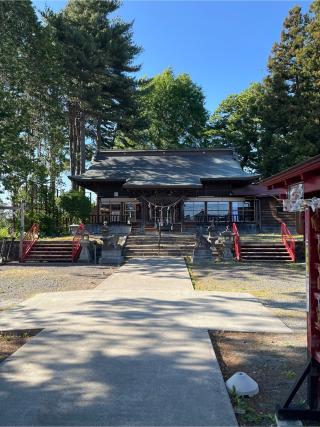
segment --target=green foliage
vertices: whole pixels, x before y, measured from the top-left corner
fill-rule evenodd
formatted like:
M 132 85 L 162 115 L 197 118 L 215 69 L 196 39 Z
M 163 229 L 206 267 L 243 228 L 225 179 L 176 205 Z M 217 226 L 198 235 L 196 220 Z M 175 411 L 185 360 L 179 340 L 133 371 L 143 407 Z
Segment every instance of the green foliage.
M 25 217 L 25 230 L 29 230 L 34 223 L 39 224 L 40 231 L 40 235 L 49 236 L 53 236 L 57 235 L 59 230 L 57 228 L 55 219 L 50 215 L 43 211 L 39 211 L 41 212 L 37 212 L 27 213 Z
M 257 149 L 261 135 L 261 111 L 263 100 L 263 87 L 259 84 L 252 84 L 249 88 L 237 95 L 230 95 L 223 101 L 209 119 L 209 125 L 207 133 L 208 138 L 214 146 L 228 147 L 233 146 L 241 158 L 241 165 L 252 170 L 259 169 L 259 157 Z
M 139 101 L 141 109 L 140 112 L 147 128 L 137 135 L 141 146 L 147 148 L 156 148 L 197 147 L 202 145 L 207 116 L 207 112 L 204 105 L 205 98 L 203 94 L 202 89 L 193 82 L 188 74 L 181 74 L 176 77 L 171 69 L 166 70 L 148 81 L 140 81 L 140 87 Z
M 0 240 L 4 238 L 9 237 L 10 233 L 9 235 L 9 231 L 7 227 L 1 227 L 0 230 Z
M 88 218 L 90 214 L 91 210 L 91 205 L 90 201 L 82 192 L 76 191 L 72 191 L 64 193 L 60 196 L 59 202 L 60 206 L 70 217 L 74 221 L 83 221 L 85 222 Z
M 137 106 L 134 99 L 136 90 L 136 80 L 129 74 L 139 70 L 138 66 L 133 65 L 134 58 L 140 52 L 140 48 L 134 44 L 132 34 L 132 23 L 126 23 L 118 19 L 111 19 L 110 14 L 117 10 L 120 4 L 117 0 L 101 0 L 90 2 L 83 0 L 70 0 L 63 11 L 56 13 L 48 10 L 43 14 L 49 27 L 53 30 L 61 52 L 62 73 L 65 86 L 66 111 L 68 120 L 70 171 L 71 175 L 84 173 L 87 154 L 85 135 L 91 138 L 98 149 L 103 146 L 113 146 L 116 133 L 133 125 Z M 72 183 L 76 189 L 76 183 Z
M 222 102 L 210 119 L 207 133 L 210 143 L 215 146 L 234 146 L 241 156 L 243 166 L 260 171 L 264 177 L 275 173 L 298 162 L 320 153 L 320 122 L 319 118 L 320 104 L 320 62 L 319 58 L 320 44 L 319 28 L 320 22 L 320 1 L 316 0 L 311 6 L 308 14 L 303 15 L 299 6 L 293 7 L 284 22 L 280 41 L 274 45 L 268 62 L 268 74 L 261 84 L 254 84 L 240 94 L 230 96 Z

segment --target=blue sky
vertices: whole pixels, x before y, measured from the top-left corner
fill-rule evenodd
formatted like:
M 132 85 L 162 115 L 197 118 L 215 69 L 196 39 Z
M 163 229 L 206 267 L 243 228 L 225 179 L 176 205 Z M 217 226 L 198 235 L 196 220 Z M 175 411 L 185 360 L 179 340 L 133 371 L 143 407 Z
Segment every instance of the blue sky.
M 306 11 L 310 3 L 306 1 L 217 1 L 145 1 L 126 0 L 116 14 L 126 21 L 134 20 L 134 40 L 145 49 L 142 54 L 137 58 L 137 62 L 142 64 L 140 75 L 152 76 L 171 66 L 176 73 L 186 72 L 190 74 L 193 80 L 203 88 L 206 98 L 207 109 L 212 112 L 223 99 L 230 94 L 239 92 L 244 89 L 252 82 L 261 80 L 266 73 L 266 65 L 273 43 L 279 39 L 282 23 L 290 8 L 296 4 L 301 4 Z M 66 0 L 34 0 L 34 5 L 41 10 L 47 5 L 56 11 L 64 7 Z

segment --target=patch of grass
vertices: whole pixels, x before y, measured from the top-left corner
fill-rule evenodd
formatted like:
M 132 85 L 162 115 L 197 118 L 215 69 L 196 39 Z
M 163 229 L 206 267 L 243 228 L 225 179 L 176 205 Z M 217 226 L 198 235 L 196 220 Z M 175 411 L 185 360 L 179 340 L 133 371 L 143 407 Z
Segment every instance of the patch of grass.
M 40 332 L 40 328 L 35 330 L 30 330 L 8 331 L 0 331 L 0 362 L 7 358 L 16 351 L 29 340 L 38 333 Z
M 193 288 L 196 289 L 196 282 L 195 278 L 193 274 L 191 258 L 192 257 L 188 256 L 186 258 L 185 256 L 185 261 L 190 278 Z
M 249 398 L 241 397 L 243 396 L 238 396 L 234 390 L 230 395 L 232 403 L 234 407 L 235 412 L 240 421 L 240 425 L 249 425 L 254 426 L 261 425 L 276 426 L 276 421 L 274 415 L 270 413 L 264 413 L 253 408 L 250 404 Z
M 26 267 L 14 267 L 6 270 L 2 272 L 0 268 L 0 274 L 1 278 L 5 279 L 6 278 L 20 278 L 34 276 L 43 274 L 43 270 L 32 267 L 24 268 Z
M 271 426 L 275 425 L 274 413 L 277 405 L 281 403 L 287 395 L 306 360 L 306 338 L 304 333 L 296 334 L 281 334 L 244 332 L 210 331 L 209 333 L 225 382 L 236 372 L 245 372 L 258 383 L 260 390 L 258 394 L 249 398 L 245 397 L 239 397 L 233 392 L 231 398 L 240 427 L 255 426 Z M 304 398 L 306 390 L 302 389 L 297 398 Z
M 54 241 L 65 240 L 73 240 L 73 238 L 74 236 L 68 234 L 68 235 L 63 236 L 51 237 L 42 237 L 38 240 Z

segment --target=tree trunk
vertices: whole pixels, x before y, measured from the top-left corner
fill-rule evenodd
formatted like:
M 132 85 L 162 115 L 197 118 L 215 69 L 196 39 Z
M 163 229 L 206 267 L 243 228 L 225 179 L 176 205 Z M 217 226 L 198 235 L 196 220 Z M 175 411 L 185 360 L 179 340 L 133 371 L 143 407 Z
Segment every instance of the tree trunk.
M 85 113 L 82 111 L 80 111 L 79 126 L 79 136 L 80 156 L 80 174 L 83 174 L 85 171 L 86 156 L 85 135 Z
M 102 143 L 101 124 L 101 119 L 98 119 L 97 123 L 96 136 L 96 150 L 98 153 L 101 149 Z
M 68 104 L 69 127 L 69 158 L 70 172 L 71 176 L 76 175 L 76 163 L 77 149 L 76 126 L 76 103 L 69 101 Z M 78 190 L 78 184 L 72 180 L 72 190 Z

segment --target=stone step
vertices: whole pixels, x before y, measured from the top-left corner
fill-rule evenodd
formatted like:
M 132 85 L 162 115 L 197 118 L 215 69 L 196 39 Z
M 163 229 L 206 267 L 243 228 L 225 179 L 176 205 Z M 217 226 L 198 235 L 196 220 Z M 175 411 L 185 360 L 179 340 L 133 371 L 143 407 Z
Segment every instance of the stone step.
M 241 251 L 241 254 L 243 254 L 247 256 L 262 256 L 273 255 L 284 256 L 288 255 L 288 252 L 286 251 L 275 251 L 257 252 L 249 252 Z
M 154 248 L 144 249 L 145 248 L 135 249 L 126 248 L 124 249 L 125 253 L 135 253 L 142 252 L 147 253 L 147 252 L 151 253 L 158 252 L 165 252 L 169 253 L 174 252 L 182 252 L 191 253 L 194 251 L 192 250 L 184 249 L 180 249 L 170 248 L 172 249 L 164 248 L 160 248 L 160 251 L 158 248 Z
M 276 255 L 265 255 L 249 256 L 241 255 L 241 259 L 246 260 L 251 259 L 249 260 L 266 259 L 271 259 L 269 260 L 278 259 L 286 259 L 291 260 L 290 256 L 288 255 L 284 255 L 280 256 Z
M 42 260 L 61 260 L 72 261 L 72 257 L 70 256 L 60 255 L 55 254 L 51 255 L 30 255 L 27 259 L 27 261 Z
M 249 242 L 241 241 L 241 246 L 244 247 L 280 247 L 284 247 L 284 245 L 282 242 L 278 243 L 272 242 Z
M 69 249 L 73 247 L 73 245 L 33 245 L 32 248 L 34 248 L 43 249 L 43 250 L 48 248 L 49 249 L 59 249 L 57 250 L 64 249 Z
M 124 256 L 130 256 L 134 257 L 145 256 L 156 256 L 160 255 L 167 256 L 191 256 L 192 254 L 192 252 L 180 251 L 140 251 L 130 252 L 130 251 L 124 253 Z
M 268 262 L 277 262 L 288 263 L 293 261 L 290 259 L 241 259 L 242 262 L 254 262 L 258 263 L 263 262 L 261 263 Z
M 72 245 L 73 240 L 64 240 L 66 241 L 60 240 L 53 241 L 47 240 L 39 240 L 34 244 L 39 245 Z
M 43 251 L 39 252 L 35 251 L 30 251 L 29 253 L 29 257 L 34 256 L 65 256 L 67 257 L 72 256 L 72 251 L 68 250 L 70 251 L 61 252 L 55 251 Z
M 241 245 L 242 250 L 243 249 L 250 250 L 255 250 L 260 251 L 269 250 L 273 251 L 274 250 L 286 250 L 285 246 L 245 246 Z
M 241 250 L 244 251 L 249 251 L 253 252 L 255 251 L 259 252 L 270 251 L 272 252 L 277 251 L 283 252 L 282 251 L 286 252 L 287 251 L 285 247 L 284 246 L 274 247 L 268 247 L 264 248 L 258 247 L 256 248 L 252 246 L 241 246 Z
M 30 258 L 26 260 L 27 263 L 32 262 L 59 262 L 72 263 L 72 259 L 71 257 L 69 258 Z
M 193 249 L 194 247 L 194 245 L 171 245 L 161 244 L 160 247 L 163 248 L 171 248 L 182 249 L 186 248 L 189 249 Z M 156 248 L 159 246 L 157 245 L 136 245 L 128 244 L 127 243 L 126 248 L 135 249 L 145 248 L 146 249 L 151 248 Z

